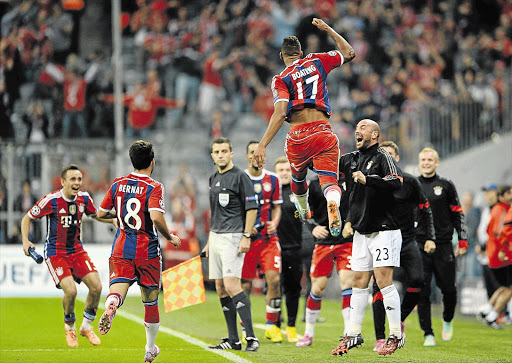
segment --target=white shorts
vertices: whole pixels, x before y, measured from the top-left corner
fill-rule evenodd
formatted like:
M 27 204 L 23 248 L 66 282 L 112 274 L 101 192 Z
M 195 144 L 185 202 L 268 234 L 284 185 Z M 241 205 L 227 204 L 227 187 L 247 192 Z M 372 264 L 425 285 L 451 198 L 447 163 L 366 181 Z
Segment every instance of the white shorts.
M 234 277 L 241 278 L 241 276 L 245 253 L 238 253 L 239 245 L 242 237 L 242 233 L 221 233 L 209 232 L 209 279 L 222 279 L 225 277 Z
M 361 234 L 355 231 L 353 241 L 351 265 L 353 271 L 370 271 L 377 267 L 400 267 L 400 256 L 402 241 L 401 230 L 387 230 L 368 234 Z

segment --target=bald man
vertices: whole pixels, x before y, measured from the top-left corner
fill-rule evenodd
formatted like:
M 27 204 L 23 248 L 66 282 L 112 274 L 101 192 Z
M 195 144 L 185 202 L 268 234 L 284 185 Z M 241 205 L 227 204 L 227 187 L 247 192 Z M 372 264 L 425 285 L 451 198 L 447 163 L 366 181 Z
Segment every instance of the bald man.
M 360 346 L 364 341 L 361 335 L 361 329 L 366 308 L 368 304 L 368 286 L 372 272 L 381 291 L 390 329 L 390 335 L 386 342 L 377 353 L 381 355 L 391 354 L 404 345 L 400 321 L 400 299 L 392 279 L 394 267 L 399 267 L 402 238 L 397 218 L 394 212 L 396 205 L 393 193 L 402 187 L 402 172 L 388 152 L 381 148 L 378 143 L 380 132 L 379 126 L 374 120 L 364 119 L 358 123 L 355 132 L 355 138 L 357 150 L 342 156 L 339 163 L 340 176 L 345 178 L 345 193 L 349 193 L 349 210 L 342 233 L 344 237 L 353 235 L 353 244 L 351 266 L 354 273 L 348 334 L 343 337 L 339 346 L 332 351 L 333 356 L 347 353 L 349 349 Z

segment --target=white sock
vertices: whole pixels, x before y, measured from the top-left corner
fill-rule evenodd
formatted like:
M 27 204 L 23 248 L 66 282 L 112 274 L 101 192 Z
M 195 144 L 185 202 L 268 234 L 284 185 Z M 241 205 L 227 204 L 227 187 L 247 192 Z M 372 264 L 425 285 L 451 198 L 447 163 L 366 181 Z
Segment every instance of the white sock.
M 73 323 L 72 325 L 66 324 L 65 325 L 66 330 L 70 331 L 75 330 L 76 330 L 75 324 Z
M 342 315 L 344 323 L 344 326 L 343 335 L 347 335 L 350 322 L 350 307 L 348 307 L 342 310 Z
M 325 199 L 326 197 L 327 202 L 332 201 L 334 201 L 339 208 L 340 203 L 341 195 L 339 191 L 333 188 L 332 187 L 325 195 Z
M 350 324 L 348 332 L 348 336 L 353 336 L 361 334 L 361 330 L 366 308 L 368 304 L 368 296 L 369 292 L 368 288 L 364 289 L 361 289 L 353 287 L 352 290 L 351 302 L 350 311 Z
M 308 202 L 309 190 L 304 194 L 300 195 L 294 194 L 294 195 L 301 210 L 306 211 L 308 210 Z
M 493 306 L 489 303 L 486 303 L 482 308 L 481 306 L 480 312 L 484 314 L 485 315 L 486 315 L 492 311 L 493 310 Z
M 305 335 L 309 335 L 310 337 L 314 337 L 315 325 L 317 320 L 320 312 L 320 310 L 312 310 L 308 308 L 306 308 L 306 314 L 305 318 L 306 322 Z
M 499 313 L 493 310 L 490 310 L 492 311 L 487 314 L 485 319 L 489 322 L 493 322 L 494 321 L 499 317 Z
M 146 348 L 145 346 L 146 351 L 152 352 L 154 348 L 156 337 L 159 329 L 160 323 L 150 323 L 144 322 L 144 324 L 146 332 Z
M 120 304 L 119 298 L 115 295 L 109 295 L 105 302 L 105 306 L 106 310 L 110 305 L 110 303 L 113 301 L 117 302 L 118 307 Z
M 401 327 L 400 323 L 401 315 L 400 297 L 394 285 L 389 285 L 389 286 L 382 288 L 381 291 L 383 297 L 383 301 L 388 319 L 390 331 L 390 335 L 394 335 L 400 339 L 401 337 Z
M 91 328 L 91 323 L 94 321 L 87 318 L 85 316 L 81 325 L 80 330 L 90 330 Z

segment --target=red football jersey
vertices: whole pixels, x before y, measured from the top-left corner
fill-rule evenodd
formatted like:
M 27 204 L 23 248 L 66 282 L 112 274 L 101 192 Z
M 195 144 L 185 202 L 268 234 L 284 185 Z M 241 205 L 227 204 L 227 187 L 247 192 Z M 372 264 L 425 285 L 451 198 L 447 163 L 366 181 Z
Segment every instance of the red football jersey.
M 262 170 L 262 175 L 258 176 L 254 176 L 250 175 L 247 169 L 245 171 L 252 181 L 254 188 L 254 193 L 256 194 L 259 207 L 256 221 L 255 222 L 255 228 L 259 231 L 255 239 L 262 239 L 266 234 L 267 228 L 266 223 L 272 219 L 272 212 L 275 204 L 283 204 L 282 195 L 282 188 L 278 175 L 265 169 Z
M 145 175 L 132 172 L 126 176 L 115 179 L 100 205 L 101 210 L 108 212 L 114 208 L 117 214 L 118 228 L 112 248 L 111 256 L 130 259 L 151 259 L 160 256 L 160 249 L 157 232 L 150 217 L 150 211 L 155 210 L 165 213 L 164 188 L 161 183 Z
M 272 84 L 272 90 L 274 99 L 274 103 L 281 101 L 288 101 L 287 115 L 294 110 L 299 110 L 305 107 L 313 107 L 325 113 L 330 117 L 331 111 L 326 83 L 328 73 L 335 68 L 341 66 L 344 61 L 343 55 L 338 51 L 331 51 L 327 53 L 311 53 L 304 58 L 296 60 L 293 64 L 284 69 L 280 74 L 273 77 Z
M 96 214 L 96 208 L 90 195 L 86 192 L 79 192 L 74 200 L 69 199 L 64 196 L 62 190 L 48 194 L 39 200 L 28 213 L 30 218 L 35 219 L 47 216 L 47 226 L 48 231 L 45 243 L 44 252 L 44 257 L 48 258 L 52 256 L 64 256 L 82 251 L 83 247 L 80 238 L 80 230 L 82 217 L 84 213 L 88 215 Z

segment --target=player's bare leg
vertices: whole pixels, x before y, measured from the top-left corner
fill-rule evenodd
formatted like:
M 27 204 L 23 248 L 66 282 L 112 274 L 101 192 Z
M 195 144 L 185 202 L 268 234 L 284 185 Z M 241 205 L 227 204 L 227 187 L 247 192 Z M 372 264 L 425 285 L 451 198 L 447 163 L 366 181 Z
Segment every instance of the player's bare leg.
M 100 298 L 101 294 L 102 287 L 98 272 L 91 272 L 85 276 L 82 280 L 88 288 L 89 292 L 86 300 L 85 305 L 82 324 L 80 327 L 80 335 L 85 337 L 89 340 L 91 344 L 95 345 L 99 345 L 101 341 L 98 336 L 94 333 L 91 323 L 94 321 Z
M 341 222 L 341 217 L 339 212 L 339 208 L 341 196 L 341 190 L 338 185 L 334 184 L 326 184 L 321 185 L 324 195 L 327 201 L 327 208 L 329 223 L 329 229 L 332 236 L 337 237 L 341 232 L 342 225 Z
M 62 300 L 64 313 L 66 340 L 68 346 L 73 347 L 78 347 L 77 332 L 76 334 L 75 320 L 76 320 L 74 311 L 76 295 L 77 295 L 76 285 L 74 280 L 72 276 L 67 276 L 61 280 L 59 284 L 63 291 L 64 295 Z
M 278 326 L 278 321 L 280 317 L 281 307 L 280 278 L 280 274 L 278 271 L 270 270 L 265 272 L 268 287 L 266 299 L 266 309 L 267 327 L 265 337 L 275 343 L 281 343 L 283 340 L 282 332 Z

